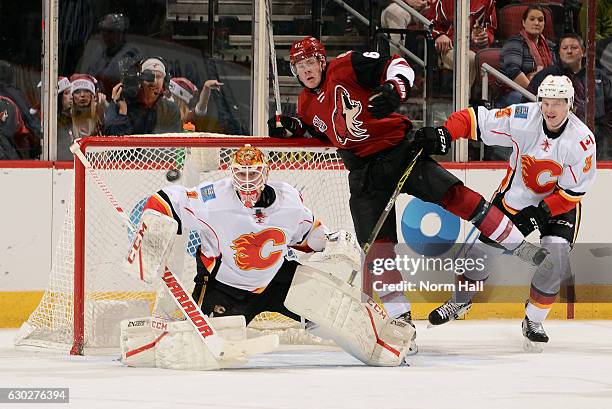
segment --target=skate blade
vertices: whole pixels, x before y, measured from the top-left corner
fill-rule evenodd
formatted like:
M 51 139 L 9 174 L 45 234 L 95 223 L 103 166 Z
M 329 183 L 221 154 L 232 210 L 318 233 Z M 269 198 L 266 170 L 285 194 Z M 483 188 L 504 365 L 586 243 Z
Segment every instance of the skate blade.
M 530 353 L 542 353 L 543 351 L 543 344 L 545 343 L 539 342 L 534 342 L 525 337 L 524 336 L 523 347 L 524 351 Z

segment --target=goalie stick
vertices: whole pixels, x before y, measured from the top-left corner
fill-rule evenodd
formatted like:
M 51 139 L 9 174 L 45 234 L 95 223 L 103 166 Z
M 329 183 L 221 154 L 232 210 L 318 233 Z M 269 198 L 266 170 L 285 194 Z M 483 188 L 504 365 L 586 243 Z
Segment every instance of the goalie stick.
M 271 9 L 271 4 L 272 0 L 266 0 L 266 21 L 268 32 L 269 44 L 270 60 L 272 68 L 273 86 L 276 109 L 275 115 L 276 117 L 276 127 L 281 129 L 282 125 L 280 119 L 282 113 L 280 99 L 280 93 L 278 80 L 278 76 L 276 56 L 274 39 L 273 34 L 273 29 L 271 19 L 272 10 Z
M 217 333 L 209 319 L 201 310 L 198 304 L 196 303 L 175 274 L 170 271 L 167 266 L 164 266 L 164 272 L 161 278 L 168 290 L 171 297 L 190 322 L 195 330 L 200 336 L 202 340 L 215 357 L 220 357 L 223 352 L 223 340 Z M 120 205 L 106 184 L 100 177 L 89 161 L 81 150 L 77 139 L 70 149 L 78 158 L 90 174 L 96 184 L 104 194 L 126 226 L 132 233 L 137 234 L 138 230 L 134 225 Z
M 363 246 L 362 249 L 364 253 L 364 260 L 366 259 L 371 247 L 393 207 L 406 181 L 410 175 L 418 159 L 422 153 L 423 148 L 420 148 L 415 155 L 400 178 L 396 185 L 396 187 L 383 211 L 380 216 L 367 241 Z M 348 282 L 351 286 L 358 272 L 354 269 L 350 275 Z

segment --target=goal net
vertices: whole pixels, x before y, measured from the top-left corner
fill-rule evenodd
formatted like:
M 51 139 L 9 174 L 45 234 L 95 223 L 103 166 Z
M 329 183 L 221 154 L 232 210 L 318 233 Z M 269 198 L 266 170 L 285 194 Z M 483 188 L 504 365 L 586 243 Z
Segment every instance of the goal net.
M 119 322 L 124 319 L 150 315 L 154 296 L 154 289 L 124 272 L 124 261 L 132 241 L 132 230 L 126 226 L 115 207 L 119 206 L 128 216 L 133 225 L 138 225 L 144 205 L 151 194 L 172 183 L 192 187 L 203 181 L 213 182 L 229 175 L 229 165 L 232 153 L 239 147 L 248 143 L 261 149 L 267 154 L 270 165 L 270 180 L 287 182 L 300 191 L 306 205 L 312 209 L 316 217 L 331 228 L 354 231 L 348 205 L 349 197 L 347 173 L 334 149 L 315 139 L 297 139 L 281 140 L 264 137 L 233 137 L 218 134 L 191 133 L 165 135 L 118 137 L 91 137 L 81 141 L 81 149 L 95 172 L 87 172 L 80 160 L 75 161 L 74 190 L 70 197 L 61 235 L 54 256 L 48 286 L 39 305 L 20 330 L 15 344 L 19 346 L 34 346 L 61 350 L 75 354 L 94 353 L 98 349 L 119 348 Z M 178 251 L 184 253 L 183 270 L 179 272 L 184 283 L 193 285 L 195 270 L 195 252 L 201 242 L 196 231 L 182 235 L 183 244 Z M 266 313 L 257 317 L 250 326 L 262 329 L 284 329 L 296 326 L 296 322 L 278 314 Z M 112 204 L 93 177 L 94 173 L 111 192 L 117 203 Z

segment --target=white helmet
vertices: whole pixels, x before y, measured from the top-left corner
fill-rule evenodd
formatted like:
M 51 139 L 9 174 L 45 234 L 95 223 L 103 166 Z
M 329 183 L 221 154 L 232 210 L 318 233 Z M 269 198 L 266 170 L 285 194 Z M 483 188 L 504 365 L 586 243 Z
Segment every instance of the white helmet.
M 548 75 L 542 82 L 538 88 L 537 98 L 539 102 L 543 98 L 562 98 L 567 99 L 570 110 L 573 106 L 574 100 L 574 89 L 571 80 L 566 76 L 558 76 Z
M 238 193 L 241 200 L 246 207 L 253 207 L 258 200 L 264 188 L 267 181 L 268 171 L 268 163 L 262 151 L 248 144 L 237 150 L 233 156 L 231 166 L 234 187 Z

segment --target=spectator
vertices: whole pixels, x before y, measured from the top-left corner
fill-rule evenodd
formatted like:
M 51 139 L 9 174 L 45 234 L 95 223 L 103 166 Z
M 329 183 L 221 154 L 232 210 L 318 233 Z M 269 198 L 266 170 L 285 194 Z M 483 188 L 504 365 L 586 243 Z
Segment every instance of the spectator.
M 542 81 L 549 75 L 561 76 L 565 75 L 572 81 L 575 95 L 574 105 L 576 114 L 584 123 L 586 115 L 585 109 L 587 97 L 586 91 L 587 78 L 584 58 L 586 49 L 583 40 L 578 34 L 570 33 L 561 36 L 559 42 L 559 62 L 543 69 L 535 75 L 529 84 L 528 90 L 537 95 L 537 90 Z M 595 135 L 598 146 L 598 159 L 608 158 L 609 152 L 611 146 L 609 137 L 612 133 L 612 83 L 600 68 L 595 68 Z
M 72 98 L 71 109 L 71 114 L 73 126 L 73 134 L 74 138 L 78 138 L 100 134 L 103 126 L 104 113 L 108 106 L 105 95 L 97 92 L 97 80 L 92 76 L 85 74 L 74 74 L 70 77 Z
M 489 46 L 493 43 L 497 22 L 495 4 L 495 0 L 474 0 L 470 2 L 470 49 L 468 52 L 470 85 L 473 84 L 477 74 L 475 64 L 475 51 Z M 436 0 L 433 16 L 433 36 L 435 40 L 435 46 L 440 56 L 441 64 L 443 68 L 452 70 L 454 65 L 454 52 L 453 48 L 454 28 L 454 0 Z
M 57 160 L 72 160 L 72 154 L 69 149 L 69 148 L 73 141 L 72 132 L 72 128 L 71 107 L 72 103 L 71 84 L 68 78 L 59 76 L 57 84 L 58 91 L 57 112 L 57 131 L 56 135 L 57 141 Z
M 114 86 L 112 92 L 112 100 L 106 112 L 104 122 L 104 130 L 106 135 L 123 135 L 164 133 L 181 131 L 181 120 L 177 105 L 172 100 L 162 97 L 168 86 L 168 77 L 164 63 L 158 58 L 149 58 L 137 64 L 136 71 L 124 79 L 125 83 L 119 83 Z
M 553 51 L 555 47 L 553 43 L 545 38 L 543 34 L 545 23 L 545 16 L 543 8 L 538 5 L 530 5 L 524 12 L 522 18 L 523 29 L 518 34 L 508 38 L 501 51 L 501 69 L 504 74 L 523 88 L 527 88 L 532 78 L 545 67 L 549 66 L 554 63 Z M 500 106 L 507 106 L 521 102 L 522 95 L 519 91 L 510 90 L 502 95 L 499 100 Z
M 206 116 L 210 94 L 213 89 L 219 91 L 223 83 L 216 80 L 207 80 L 204 84 L 197 103 L 193 107 L 194 97 L 198 93 L 198 89 L 189 79 L 182 77 L 178 77 L 170 80 L 169 89 L 179 109 L 182 125 L 190 122 L 195 124 L 196 119 Z
M 28 159 L 29 157 L 27 145 L 24 144 L 25 138 L 28 132 L 19 109 L 13 100 L 7 97 L 0 95 L 0 160 L 11 160 Z
M 141 51 L 134 44 L 127 43 L 126 39 L 127 31 L 129 27 L 129 18 L 123 14 L 113 13 L 104 16 L 98 26 L 102 39 L 101 45 L 98 38 L 94 37 L 87 43 L 82 59 L 79 64 L 79 71 L 89 73 L 99 81 L 98 87 L 108 98 L 114 85 L 121 81 L 121 62 L 125 60 L 138 61 L 143 58 Z
M 5 118 L 3 126 L 5 138 L 9 138 L 15 145 L 21 158 L 24 159 L 34 159 L 40 157 L 42 150 L 42 131 L 39 119 L 34 116 L 31 112 L 31 107 L 22 91 L 15 86 L 15 71 L 13 66 L 5 61 L 0 61 L 0 97 L 4 97 L 3 109 L 0 113 L 0 116 Z
M 393 1 L 390 1 L 390 3 L 381 13 L 381 26 L 385 28 L 402 29 L 408 28 L 412 21 L 412 15 L 399 5 Z M 427 16 L 430 10 L 430 0 L 401 0 L 406 4 L 422 14 Z M 401 39 L 405 37 L 400 34 L 390 34 L 391 39 L 403 45 Z M 400 54 L 399 49 L 392 44 L 390 44 L 390 54 Z

